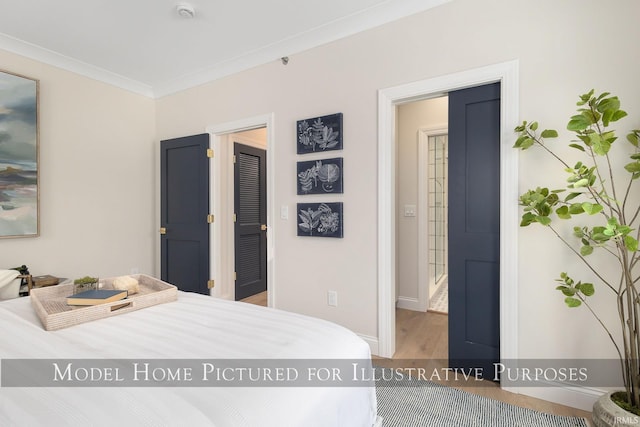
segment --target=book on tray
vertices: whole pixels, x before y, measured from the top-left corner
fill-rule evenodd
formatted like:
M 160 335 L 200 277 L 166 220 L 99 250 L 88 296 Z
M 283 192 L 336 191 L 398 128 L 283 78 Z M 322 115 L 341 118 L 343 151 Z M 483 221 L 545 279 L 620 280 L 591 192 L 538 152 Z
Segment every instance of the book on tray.
M 124 299 L 128 296 L 128 292 L 125 290 L 116 290 L 99 289 L 95 290 L 87 290 L 70 296 L 66 299 L 68 305 L 95 305 L 112 302 Z

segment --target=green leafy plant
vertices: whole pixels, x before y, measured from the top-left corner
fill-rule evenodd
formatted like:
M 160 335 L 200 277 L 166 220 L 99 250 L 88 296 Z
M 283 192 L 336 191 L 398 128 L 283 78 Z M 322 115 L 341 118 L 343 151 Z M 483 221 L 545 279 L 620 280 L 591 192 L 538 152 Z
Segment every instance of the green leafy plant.
M 85 276 L 74 280 L 74 294 L 85 291 L 94 289 L 98 289 L 98 284 L 99 280 L 97 277 Z
M 78 285 L 79 284 L 83 285 L 88 284 L 90 284 L 98 282 L 99 279 L 97 277 L 85 276 L 86 277 L 79 278 L 74 280 L 74 284 Z
M 551 129 L 538 131 L 538 122 L 524 122 L 515 129 L 518 135 L 514 148 L 524 150 L 539 146 L 561 164 L 567 174 L 567 183 L 563 189 L 536 188 L 520 195 L 520 204 L 524 210 L 520 226 L 527 226 L 537 223 L 548 228 L 576 255 L 598 280 L 595 285 L 572 278 L 567 272 L 561 272 L 556 289 L 561 292 L 568 307 L 586 306 L 605 330 L 619 355 L 626 394 L 626 402 L 629 407 L 640 407 L 640 296 L 636 287 L 640 281 L 640 254 L 638 250 L 640 205 L 637 190 L 633 191 L 635 181 L 640 177 L 640 130 L 633 130 L 625 137 L 629 145 L 621 145 L 610 125 L 628 115 L 621 109 L 618 97 L 605 93 L 596 96 L 593 90 L 579 97 L 577 114 L 571 117 L 566 128 L 578 138 L 568 143 L 584 159 L 571 165 L 550 148 L 548 140 L 558 138 L 558 132 Z M 606 325 L 588 301 L 601 288 L 613 294 L 619 317 L 619 327 L 622 333 L 622 342 L 616 342 L 610 325 Z M 591 216 L 586 225 L 574 226 L 573 231 L 577 245 L 564 238 L 555 226 L 555 220 L 573 220 L 582 215 Z M 591 263 L 596 252 L 613 259 L 617 267 L 612 278 Z M 611 154 L 614 146 L 622 150 L 628 148 L 629 161 L 622 167 L 616 166 L 618 157 Z

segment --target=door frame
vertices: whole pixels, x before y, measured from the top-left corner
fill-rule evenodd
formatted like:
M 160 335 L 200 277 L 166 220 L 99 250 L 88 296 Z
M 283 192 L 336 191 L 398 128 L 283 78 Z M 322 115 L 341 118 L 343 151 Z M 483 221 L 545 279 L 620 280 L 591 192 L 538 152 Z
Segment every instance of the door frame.
M 501 82 L 501 125 L 500 216 L 500 353 L 501 361 L 510 360 L 512 364 L 518 357 L 518 297 L 517 280 L 519 212 L 518 203 L 518 152 L 511 147 L 514 137 L 513 129 L 518 125 L 519 89 L 518 60 L 505 62 L 380 90 L 378 94 L 378 291 L 378 342 L 376 354 L 382 357 L 392 357 L 395 351 L 395 276 L 396 242 L 395 229 L 396 145 L 395 138 L 396 106 L 408 102 L 442 96 L 451 91 L 490 83 Z M 517 388 L 509 386 L 506 382 L 501 384 L 501 388 L 517 392 Z
M 225 140 L 228 135 L 253 129 L 265 127 L 267 135 L 266 149 L 267 163 L 267 259 L 268 307 L 275 307 L 276 291 L 274 260 L 275 235 L 274 230 L 274 192 L 275 176 L 274 157 L 272 151 L 274 136 L 274 114 L 270 113 L 243 119 L 207 126 L 206 130 L 211 136 L 210 141 L 214 154 L 211 164 L 210 183 L 210 210 L 214 218 L 222 218 L 222 208 L 229 202 L 221 197 L 221 187 L 226 180 L 223 176 L 221 162 L 229 159 L 215 153 L 222 153 L 221 144 L 230 142 Z M 235 300 L 235 283 L 231 280 L 224 280 L 232 276 L 233 271 L 228 271 L 229 262 L 223 263 L 222 252 L 228 250 L 228 247 L 223 247 L 221 240 L 215 237 L 222 235 L 222 222 L 215 220 L 210 230 L 212 252 L 210 264 L 210 274 L 216 285 L 212 291 L 212 295 L 221 298 Z

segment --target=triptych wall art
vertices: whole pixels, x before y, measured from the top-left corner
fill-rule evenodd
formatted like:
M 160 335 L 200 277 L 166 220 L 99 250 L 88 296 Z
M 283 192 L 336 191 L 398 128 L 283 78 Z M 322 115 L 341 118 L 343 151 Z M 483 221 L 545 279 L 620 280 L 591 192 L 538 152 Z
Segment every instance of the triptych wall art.
M 0 238 L 17 237 L 34 237 L 39 235 L 38 140 L 38 125 L 37 121 L 38 103 L 38 81 L 19 75 L 0 71 Z
M 343 157 L 333 157 L 297 162 L 297 194 L 302 196 L 311 195 L 323 195 L 342 194 L 344 190 L 343 186 Z M 308 154 L 339 150 L 343 149 L 343 113 L 337 113 L 329 115 L 297 121 L 297 155 Z M 297 214 L 298 218 L 297 235 L 301 236 L 342 238 L 344 234 L 343 221 L 343 202 L 338 202 L 297 203 Z

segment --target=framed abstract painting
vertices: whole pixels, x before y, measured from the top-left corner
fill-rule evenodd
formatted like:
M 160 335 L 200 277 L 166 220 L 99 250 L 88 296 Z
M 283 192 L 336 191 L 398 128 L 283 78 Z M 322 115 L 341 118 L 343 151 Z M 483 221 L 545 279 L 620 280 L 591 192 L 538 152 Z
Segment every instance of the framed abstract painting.
M 39 191 L 38 152 L 39 148 L 38 115 L 38 93 L 39 81 L 4 71 L 0 71 L 0 238 L 19 237 L 34 237 L 39 235 Z

